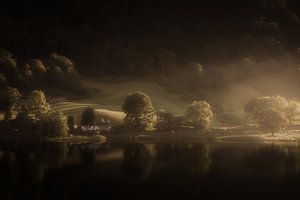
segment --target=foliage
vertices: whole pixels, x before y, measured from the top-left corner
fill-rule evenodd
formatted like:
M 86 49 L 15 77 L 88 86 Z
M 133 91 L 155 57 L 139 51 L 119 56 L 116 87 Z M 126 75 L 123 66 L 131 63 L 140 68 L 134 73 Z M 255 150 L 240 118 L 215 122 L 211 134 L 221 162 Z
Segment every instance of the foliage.
M 187 124 L 192 126 L 196 128 L 205 129 L 208 127 L 213 115 L 210 104 L 205 101 L 194 101 L 192 104 L 188 105 L 186 113 L 185 118 Z
M 68 58 L 64 56 L 60 55 L 56 54 L 58 53 L 53 53 L 51 54 L 50 55 L 48 60 L 48 64 L 50 67 L 54 67 L 58 66 L 62 69 L 64 73 L 70 68 L 74 68 L 74 63 Z
M 58 136 L 67 136 L 68 133 L 68 129 L 66 117 L 64 115 L 61 111 L 57 111 L 51 110 L 42 116 L 38 122 L 39 131 L 39 135 L 44 136 L 49 136 L 53 137 Z
M 56 54 L 57 53 L 51 53 L 46 62 L 49 67 L 49 72 L 48 77 L 50 82 L 57 86 L 61 87 L 62 85 L 67 89 L 73 91 L 79 92 L 82 88 L 82 86 L 80 76 L 78 72 L 75 67 L 74 63 L 68 58 L 64 56 Z
M 245 107 L 245 112 L 249 115 L 250 119 L 256 122 L 265 130 L 274 133 L 278 132 L 282 130 L 285 130 L 289 123 L 292 121 L 296 114 L 299 114 L 300 107 L 297 103 L 292 101 L 287 101 L 284 97 L 278 96 L 270 96 L 254 98 L 247 103 Z
M 32 77 L 35 80 L 36 84 L 42 84 L 45 78 L 46 72 L 47 74 L 47 69 L 46 67 L 40 59 L 30 59 L 32 60 L 28 60 L 24 67 L 25 71 L 25 75 L 28 77 Z
M 91 126 L 95 125 L 96 121 L 96 116 L 95 112 L 93 108 L 89 107 L 90 108 L 86 108 L 83 112 L 81 116 L 81 125 L 86 126 Z
M 56 136 L 66 136 L 68 133 L 67 119 L 62 112 L 53 110 L 48 103 L 44 93 L 38 90 L 34 90 L 30 95 L 28 100 L 27 107 L 23 107 L 21 111 L 18 115 L 16 120 L 19 127 L 20 131 L 38 135 L 39 136 L 47 136 L 51 137 Z
M 152 105 L 151 99 L 145 93 L 139 92 L 135 92 L 126 97 L 126 98 L 122 106 L 122 110 L 125 112 L 126 116 L 124 119 L 124 125 L 128 128 L 136 130 L 147 130 L 153 128 L 154 125 L 156 121 L 156 117 L 153 106 Z
M 10 120 L 12 117 L 14 111 L 18 110 L 18 106 L 20 105 L 21 95 L 17 88 L 7 87 L 3 89 L 0 94 L 0 110 L 3 111 L 4 111 L 4 117 L 6 120 Z
M 46 98 L 44 92 L 43 92 L 39 90 L 34 90 L 30 95 L 28 101 L 27 108 L 30 113 L 34 114 L 37 118 L 41 118 L 43 115 L 48 113 L 51 109 L 49 103 L 48 103 Z
M 16 59 L 13 58 L 12 54 L 4 49 L 0 49 L 0 72 L 4 73 L 7 77 L 13 75 L 15 72 L 16 71 L 17 63 Z
M 161 111 L 163 112 L 157 112 L 157 121 L 155 127 L 160 130 L 167 130 L 177 128 L 179 126 L 177 118 L 172 114 L 167 112 Z

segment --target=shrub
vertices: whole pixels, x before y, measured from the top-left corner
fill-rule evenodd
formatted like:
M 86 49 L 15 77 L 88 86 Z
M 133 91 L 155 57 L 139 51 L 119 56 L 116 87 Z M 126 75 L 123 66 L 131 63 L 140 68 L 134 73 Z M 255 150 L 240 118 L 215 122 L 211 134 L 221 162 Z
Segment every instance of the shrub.
M 153 128 L 154 125 L 156 121 L 156 117 L 153 106 L 152 105 L 151 99 L 144 93 L 140 92 L 136 92 L 132 94 L 131 94 L 127 97 L 126 98 L 122 106 L 122 110 L 125 112 L 126 116 L 124 119 L 124 125 L 128 128 L 138 130 L 145 130 Z
M 205 129 L 208 127 L 213 115 L 210 104 L 205 101 L 194 101 L 192 104 L 188 105 L 187 110 L 185 117 L 185 118 L 187 125 L 190 125 L 196 128 Z

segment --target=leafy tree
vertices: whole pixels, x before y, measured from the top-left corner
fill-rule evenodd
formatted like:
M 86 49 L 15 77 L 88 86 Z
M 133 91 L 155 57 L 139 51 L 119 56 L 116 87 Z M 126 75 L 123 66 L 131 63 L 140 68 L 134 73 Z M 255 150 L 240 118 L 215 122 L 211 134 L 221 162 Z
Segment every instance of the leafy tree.
M 48 61 L 48 65 L 53 68 L 58 66 L 59 67 L 61 68 L 64 73 L 66 73 L 69 67 L 70 68 L 74 68 L 74 63 L 68 58 L 64 56 L 56 54 L 57 53 L 54 53 L 50 54 Z
M 17 110 L 21 99 L 21 95 L 17 88 L 7 87 L 0 93 L 0 108 L 3 112 L 4 110 L 4 117 L 6 120 L 10 120 L 12 118 L 13 112 Z
M 27 123 L 27 125 L 22 128 L 21 131 L 26 132 L 31 132 L 40 136 L 66 136 L 68 133 L 67 119 L 62 112 L 53 110 L 48 103 L 44 93 L 38 90 L 34 90 L 30 95 L 28 101 L 27 108 L 24 107 L 17 117 L 17 121 L 21 124 Z
M 95 112 L 93 108 L 89 107 L 90 108 L 86 108 L 83 112 L 81 116 L 81 125 L 86 126 L 91 126 L 95 125 L 96 121 L 96 116 Z
M 51 110 L 42 116 L 38 122 L 39 130 L 39 134 L 42 136 L 67 136 L 68 134 L 68 129 L 66 117 L 64 115 L 61 111 L 57 111 Z
M 122 106 L 122 110 L 125 112 L 126 116 L 124 119 L 124 122 L 125 126 L 131 129 L 140 130 L 145 130 L 153 128 L 154 125 L 156 121 L 156 117 L 153 106 L 152 105 L 151 99 L 145 93 L 139 92 L 135 92 L 126 97 L 126 98 Z
M 299 113 L 299 105 L 295 102 L 291 101 L 291 102 L 287 101 L 284 97 L 278 96 L 270 96 L 254 98 L 247 103 L 245 107 L 245 112 L 249 115 L 250 119 L 258 123 L 263 130 L 269 131 L 274 135 L 275 133 L 286 129 L 288 125 L 293 119 L 295 115 Z
M 186 123 L 196 128 L 204 129 L 208 127 L 213 115 L 210 104 L 205 101 L 194 101 L 192 104 L 188 105 L 185 117 Z
M 44 92 L 43 92 L 39 90 L 34 90 L 30 95 L 28 101 L 28 103 L 27 108 L 30 113 L 34 114 L 37 118 L 41 118 L 44 114 L 48 113 L 51 109 L 49 103 L 48 103 L 46 98 Z
M 43 63 L 40 59 L 32 59 L 26 62 L 28 63 L 25 64 L 25 68 L 27 72 L 26 73 L 34 79 L 36 83 L 40 84 L 44 81 L 44 77 L 47 71 L 47 69 Z
M 65 80 L 69 89 L 73 90 L 77 90 L 81 88 L 81 81 L 80 76 L 76 69 L 74 68 L 68 68 L 65 76 L 66 76 Z

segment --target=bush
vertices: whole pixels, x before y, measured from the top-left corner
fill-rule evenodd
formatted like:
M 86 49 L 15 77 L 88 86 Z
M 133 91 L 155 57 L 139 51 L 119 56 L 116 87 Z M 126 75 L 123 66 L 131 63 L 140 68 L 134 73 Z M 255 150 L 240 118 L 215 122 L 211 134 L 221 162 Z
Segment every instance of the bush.
M 127 128 L 137 130 L 147 130 L 153 128 L 154 125 L 156 121 L 156 117 L 152 103 L 150 99 L 145 93 L 140 92 L 136 92 L 132 94 L 131 94 L 127 97 L 126 98 L 122 106 L 122 110 L 125 112 L 126 116 L 124 119 L 124 124 Z
M 192 104 L 188 105 L 186 114 L 185 116 L 186 124 L 194 127 L 195 128 L 205 129 L 208 127 L 213 115 L 210 104 L 205 101 L 194 101 Z

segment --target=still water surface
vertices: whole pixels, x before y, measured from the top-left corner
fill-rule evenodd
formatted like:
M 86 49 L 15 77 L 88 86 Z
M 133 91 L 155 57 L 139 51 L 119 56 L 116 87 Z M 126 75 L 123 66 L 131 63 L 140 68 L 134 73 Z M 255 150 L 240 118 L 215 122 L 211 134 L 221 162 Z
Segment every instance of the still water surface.
M 292 199 L 300 199 L 300 146 L 294 143 L 288 144 L 230 143 L 142 143 L 110 143 L 100 144 L 69 145 L 65 144 L 24 145 L 0 145 L 0 200 L 15 199 L 118 199 Z

